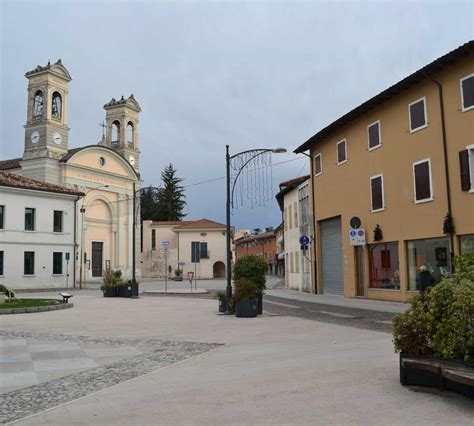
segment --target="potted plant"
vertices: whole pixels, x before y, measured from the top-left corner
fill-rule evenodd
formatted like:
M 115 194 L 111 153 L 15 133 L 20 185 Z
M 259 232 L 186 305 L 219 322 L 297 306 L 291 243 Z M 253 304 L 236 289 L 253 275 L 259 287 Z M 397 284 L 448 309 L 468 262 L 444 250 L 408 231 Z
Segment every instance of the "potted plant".
M 104 297 L 118 297 L 122 296 L 123 290 L 123 282 L 121 279 L 122 271 L 118 270 L 107 269 L 105 270 L 102 282 L 101 289 L 103 291 Z
M 267 264 L 261 257 L 254 255 L 247 255 L 236 260 L 233 270 L 233 276 L 236 281 L 242 278 L 250 279 L 255 284 L 257 291 L 258 306 L 257 307 L 258 314 L 262 314 L 263 306 L 263 295 L 266 288 L 266 278 Z
M 183 279 L 183 270 L 179 268 L 176 268 L 174 272 L 175 274 L 174 281 L 182 281 Z
M 219 312 L 221 312 L 222 313 L 227 311 L 227 296 L 226 291 L 218 291 L 215 296 L 218 300 L 219 302 Z
M 393 321 L 393 339 L 396 351 L 400 353 L 400 382 L 404 385 L 424 385 L 453 390 L 474 397 L 474 386 L 471 381 L 474 374 L 474 253 L 456 259 L 455 273 L 450 277 L 446 277 L 438 284 L 415 296 L 410 302 L 411 306 L 405 313 L 396 315 Z
M 251 318 L 257 316 L 258 292 L 257 286 L 251 279 L 247 278 L 241 278 L 234 281 L 235 292 L 234 290 L 235 306 L 235 313 L 236 317 Z

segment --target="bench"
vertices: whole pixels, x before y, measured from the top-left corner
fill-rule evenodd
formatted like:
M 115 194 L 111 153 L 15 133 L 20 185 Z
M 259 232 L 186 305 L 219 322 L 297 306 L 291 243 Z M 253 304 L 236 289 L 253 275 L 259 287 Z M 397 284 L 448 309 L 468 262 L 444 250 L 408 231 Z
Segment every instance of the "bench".
M 68 303 L 69 298 L 73 297 L 73 295 L 65 292 L 60 292 L 59 295 L 63 298 L 62 302 L 67 303 Z

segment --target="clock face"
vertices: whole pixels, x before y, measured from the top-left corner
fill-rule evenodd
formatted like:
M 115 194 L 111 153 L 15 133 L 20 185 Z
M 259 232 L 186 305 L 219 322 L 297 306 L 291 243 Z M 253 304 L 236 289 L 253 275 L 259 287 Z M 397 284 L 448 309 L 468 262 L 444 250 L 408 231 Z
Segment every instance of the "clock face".
M 129 163 L 133 166 L 135 164 L 135 160 L 133 156 L 130 156 L 129 159 Z
M 40 135 L 38 131 L 34 131 L 33 133 L 32 131 L 31 138 L 31 142 L 34 144 L 38 143 L 40 139 Z
M 62 140 L 61 134 L 57 132 L 56 131 L 53 135 L 53 140 L 57 145 L 61 144 Z

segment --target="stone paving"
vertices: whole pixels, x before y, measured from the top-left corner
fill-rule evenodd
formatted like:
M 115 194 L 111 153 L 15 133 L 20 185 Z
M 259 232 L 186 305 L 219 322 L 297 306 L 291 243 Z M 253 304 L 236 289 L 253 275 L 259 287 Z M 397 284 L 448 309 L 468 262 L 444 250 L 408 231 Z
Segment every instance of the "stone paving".
M 146 339 L 53 335 L 26 332 L 0 331 L 2 344 L 0 380 L 7 390 L 9 383 L 21 388 L 2 393 L 0 405 L 0 422 L 11 422 L 110 387 L 160 368 L 208 351 L 222 345 L 210 343 L 178 342 L 154 339 Z M 29 386 L 28 385 L 42 380 L 37 376 L 41 372 L 47 372 L 43 382 Z M 16 364 L 16 370 L 33 366 L 33 371 L 16 371 L 12 364 Z M 59 372 L 60 377 L 52 378 L 50 372 Z M 26 348 L 22 351 L 11 351 L 10 348 Z M 99 365 L 101 358 L 105 365 Z M 116 361 L 116 358 L 127 358 Z

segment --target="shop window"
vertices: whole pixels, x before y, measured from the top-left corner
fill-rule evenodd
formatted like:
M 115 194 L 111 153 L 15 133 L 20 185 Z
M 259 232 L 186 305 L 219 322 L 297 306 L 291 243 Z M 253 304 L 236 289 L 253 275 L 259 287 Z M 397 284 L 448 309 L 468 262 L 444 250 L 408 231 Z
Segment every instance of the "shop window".
M 460 250 L 461 254 L 465 254 L 474 253 L 474 234 L 469 234 L 471 235 L 464 235 L 460 236 Z
M 409 114 L 410 132 L 412 133 L 427 127 L 426 99 L 422 98 L 409 104 Z
M 449 240 L 446 236 L 442 238 L 424 239 L 409 241 L 407 242 L 408 258 L 408 291 L 419 291 L 419 270 L 420 266 L 424 265 L 438 283 L 443 276 L 449 276 L 451 273 L 451 261 L 449 244 Z
M 381 146 L 382 142 L 381 143 L 380 121 L 378 121 L 368 126 L 368 145 L 369 151 L 370 151 L 377 148 Z
M 394 242 L 392 243 L 374 244 L 369 246 L 370 276 L 370 288 L 394 289 L 399 290 L 400 286 L 399 258 L 398 243 Z

